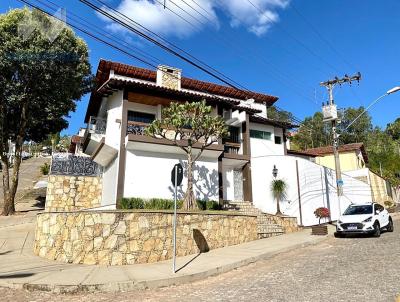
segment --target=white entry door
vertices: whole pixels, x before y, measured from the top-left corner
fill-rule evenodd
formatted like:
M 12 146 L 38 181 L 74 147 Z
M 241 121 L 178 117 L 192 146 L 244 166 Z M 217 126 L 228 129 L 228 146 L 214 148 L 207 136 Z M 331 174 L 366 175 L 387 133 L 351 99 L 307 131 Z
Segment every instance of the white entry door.
M 233 170 L 234 182 L 234 200 L 237 201 L 243 201 L 243 175 L 242 170 Z

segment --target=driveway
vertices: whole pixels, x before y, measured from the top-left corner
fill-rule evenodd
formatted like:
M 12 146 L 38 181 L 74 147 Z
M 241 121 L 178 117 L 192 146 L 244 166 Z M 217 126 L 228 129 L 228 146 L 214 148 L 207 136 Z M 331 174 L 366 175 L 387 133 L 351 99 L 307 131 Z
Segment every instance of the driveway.
M 361 301 L 394 301 L 400 293 L 400 259 L 399 255 L 400 245 L 399 237 L 400 221 L 395 220 L 395 232 L 382 234 L 381 238 L 351 238 L 339 239 L 331 238 L 319 244 L 294 251 L 280 254 L 272 259 L 261 261 L 221 275 L 190 284 L 152 290 L 146 290 L 117 293 L 104 293 L 64 295 L 57 295 L 46 292 L 30 292 L 22 290 L 0 289 L 0 295 L 3 301 L 75 301 L 79 302 L 90 301 L 164 301 L 257 301 Z
M 20 172 L 19 182 L 17 194 L 17 198 L 21 196 L 23 192 L 28 190 L 32 188 L 35 182 L 39 180 L 41 176 L 40 167 L 46 162 L 50 163 L 50 159 L 44 158 L 29 158 L 31 159 L 25 160 L 21 163 Z M 0 171 L 0 207 L 3 203 L 3 186 L 2 179 L 3 175 Z

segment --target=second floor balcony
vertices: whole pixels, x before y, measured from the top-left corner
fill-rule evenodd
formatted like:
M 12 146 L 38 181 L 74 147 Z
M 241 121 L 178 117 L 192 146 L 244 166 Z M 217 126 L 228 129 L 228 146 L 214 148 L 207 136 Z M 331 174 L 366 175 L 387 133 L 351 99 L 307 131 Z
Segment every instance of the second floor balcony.
M 104 134 L 106 133 L 107 123 L 107 119 L 105 118 L 103 118 L 91 116 L 87 125 L 87 132 L 90 133 L 100 134 Z

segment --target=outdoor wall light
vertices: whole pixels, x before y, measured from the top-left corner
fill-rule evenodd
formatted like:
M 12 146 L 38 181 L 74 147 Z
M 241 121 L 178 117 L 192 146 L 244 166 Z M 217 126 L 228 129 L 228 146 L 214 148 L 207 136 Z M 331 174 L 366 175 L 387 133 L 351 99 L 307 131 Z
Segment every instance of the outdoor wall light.
M 278 168 L 277 170 L 276 165 L 274 165 L 272 172 L 274 178 L 276 178 L 278 174 Z

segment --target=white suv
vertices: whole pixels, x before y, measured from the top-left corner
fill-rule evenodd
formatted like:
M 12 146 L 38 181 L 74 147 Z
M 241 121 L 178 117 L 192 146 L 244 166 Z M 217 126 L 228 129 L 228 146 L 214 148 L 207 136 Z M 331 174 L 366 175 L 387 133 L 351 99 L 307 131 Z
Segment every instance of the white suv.
M 336 228 L 335 237 L 341 237 L 347 234 L 371 234 L 375 237 L 379 237 L 382 229 L 386 229 L 389 232 L 393 232 L 393 222 L 387 210 L 379 204 L 375 203 L 370 203 L 366 204 L 351 204 L 339 218 Z

